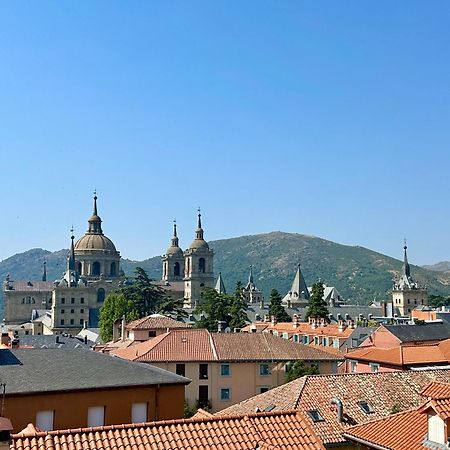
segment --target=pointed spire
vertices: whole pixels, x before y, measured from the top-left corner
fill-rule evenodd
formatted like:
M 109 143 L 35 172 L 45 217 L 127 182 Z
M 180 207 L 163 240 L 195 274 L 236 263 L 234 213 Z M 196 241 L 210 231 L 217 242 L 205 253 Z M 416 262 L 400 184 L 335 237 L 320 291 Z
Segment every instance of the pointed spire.
M 43 268 L 42 281 L 47 281 L 47 276 L 46 265 L 46 261 L 44 261 L 43 264 Z
M 219 274 L 215 287 L 215 291 L 222 294 L 226 294 L 227 293 L 226 290 L 222 277 L 221 272 L 219 272 Z
M 404 276 L 409 277 L 411 276 L 410 271 L 410 266 L 408 262 L 407 253 L 407 246 L 406 239 L 404 239 L 404 257 L 403 270 L 403 274 Z
M 69 256 L 68 261 L 68 270 L 71 271 L 75 271 L 75 261 L 74 242 L 74 237 L 73 233 L 74 231 L 73 226 L 70 231 L 71 231 L 71 244 Z
M 95 189 L 94 193 L 94 196 L 93 213 L 89 220 L 88 221 L 89 226 L 88 231 L 89 234 L 98 234 L 102 235 L 103 234 L 101 226 L 102 219 L 98 216 L 97 201 L 97 193 Z
M 299 298 L 305 299 L 309 299 L 309 292 L 301 270 L 301 265 L 299 262 L 297 265 L 297 269 L 291 288 L 290 292 L 292 296 L 295 296 Z
M 173 236 L 171 242 L 172 247 L 179 247 L 179 240 L 177 234 L 177 228 L 176 221 L 174 218 L 173 225 Z
M 252 265 L 250 265 L 250 269 L 249 273 L 248 282 L 249 286 L 251 284 L 253 284 L 253 274 Z
M 204 238 L 204 232 L 202 228 L 201 219 L 201 211 L 199 206 L 198 211 L 198 220 L 196 232 L 196 239 L 199 240 L 203 240 Z

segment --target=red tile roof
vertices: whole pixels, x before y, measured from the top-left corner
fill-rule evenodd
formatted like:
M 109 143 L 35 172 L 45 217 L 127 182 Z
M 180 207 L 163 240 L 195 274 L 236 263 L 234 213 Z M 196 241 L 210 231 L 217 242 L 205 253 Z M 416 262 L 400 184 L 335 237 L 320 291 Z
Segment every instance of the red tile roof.
M 343 355 L 332 352 L 292 342 L 269 334 L 229 333 L 212 333 L 203 329 L 187 329 L 185 330 L 174 330 L 126 349 L 118 349 L 111 352 L 113 354 L 122 358 L 141 362 L 184 361 L 289 361 L 301 359 L 307 361 L 334 361 L 343 360 Z
M 349 428 L 344 435 L 345 437 L 368 446 L 374 445 L 377 448 L 383 448 L 389 450 L 423 450 L 428 447 L 423 446 L 423 441 L 426 436 L 428 427 L 427 416 L 415 409 L 403 412 L 357 426 Z
M 280 333 L 286 332 L 290 335 L 297 334 L 304 335 L 325 336 L 332 337 L 347 338 L 354 332 L 354 328 L 346 327 L 341 329 L 338 324 L 330 324 L 320 325 L 314 328 L 311 324 L 304 322 L 297 323 L 293 322 L 281 322 L 276 324 L 267 323 L 268 326 L 263 330 L 266 332 L 271 332 L 276 331 Z
M 436 381 L 429 384 L 421 393 L 421 396 L 436 399 L 446 399 L 450 398 L 450 384 L 442 382 L 436 382 Z
M 345 441 L 341 434 L 344 430 L 353 425 L 363 423 L 372 418 L 382 418 L 397 410 L 405 410 L 419 406 L 425 400 L 420 394 L 431 381 L 450 382 L 450 369 L 445 369 L 422 371 L 401 371 L 385 373 L 352 374 L 308 376 L 300 378 L 246 400 L 216 413 L 217 415 L 234 414 L 242 414 L 254 412 L 257 408 L 262 411 L 269 407 L 279 411 L 297 409 L 306 416 L 311 426 L 315 432 L 325 444 L 334 443 L 340 443 Z M 330 403 L 332 398 L 338 398 L 343 402 L 344 422 L 340 423 L 337 419 L 335 407 Z M 324 420 L 319 422 L 314 422 L 308 414 L 309 410 L 318 410 Z M 359 402 L 366 401 L 374 411 L 371 413 L 365 413 Z
M 166 329 L 170 329 L 191 328 L 191 325 L 171 318 L 163 315 L 158 314 L 154 314 L 149 316 L 133 321 L 126 325 L 126 329 L 131 330 L 143 330 Z
M 116 425 L 91 428 L 34 433 L 27 435 L 17 434 L 12 437 L 11 450 L 110 450 L 114 449 L 129 450 L 141 449 L 150 450 L 175 449 L 203 450 L 266 449 L 305 450 L 325 450 L 303 416 L 297 412 L 265 413 L 231 417 L 218 417 L 202 419 L 186 419 L 127 425 Z

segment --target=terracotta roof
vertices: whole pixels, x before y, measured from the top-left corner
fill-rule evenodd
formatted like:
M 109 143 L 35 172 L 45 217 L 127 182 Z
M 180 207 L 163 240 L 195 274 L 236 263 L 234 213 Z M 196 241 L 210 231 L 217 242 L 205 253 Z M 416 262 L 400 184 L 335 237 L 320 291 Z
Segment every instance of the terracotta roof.
M 446 399 L 450 398 L 450 384 L 442 382 L 432 382 L 421 392 L 421 396 L 436 399 Z
M 33 433 L 27 436 L 19 434 L 12 436 L 11 450 L 64 450 L 75 449 L 86 450 L 115 449 L 130 450 L 139 448 L 149 450 L 175 449 L 206 450 L 258 449 L 315 450 L 326 450 L 314 434 L 304 417 L 297 412 L 284 412 L 282 413 L 267 413 L 233 417 L 198 419 L 183 419 L 148 423 L 124 425 L 115 425 L 91 428 Z
M 431 381 L 450 382 L 450 368 L 439 370 L 415 371 L 402 371 L 378 373 L 307 376 L 298 379 L 236 404 L 216 413 L 217 415 L 253 413 L 257 408 L 262 411 L 269 407 L 276 411 L 296 409 L 303 413 L 307 418 L 315 432 L 325 444 L 343 442 L 342 431 L 353 425 L 363 423 L 372 418 L 382 418 L 397 410 L 406 410 L 418 406 L 423 402 L 423 398 L 420 394 Z M 332 398 L 338 398 L 343 402 L 344 422 L 340 423 L 337 419 L 335 408 L 330 404 Z M 316 422 L 307 414 L 311 410 L 317 410 L 324 420 Z M 366 413 L 359 402 L 367 402 L 372 412 Z
M 348 359 L 376 362 L 398 366 L 408 366 L 424 364 L 440 364 L 450 362 L 450 339 L 436 344 L 410 345 L 403 345 L 390 348 L 371 347 L 361 347 L 349 352 L 344 356 Z
M 321 335 L 331 337 L 348 338 L 353 333 L 354 329 L 347 327 L 340 331 L 338 324 L 328 324 L 324 326 L 319 325 L 314 329 L 309 323 L 301 322 L 296 325 L 295 322 L 280 323 L 273 325 L 269 322 L 268 325 L 263 331 L 270 332 L 276 331 L 279 333 L 288 332 L 291 336 L 292 334 L 311 335 Z
M 149 316 L 133 321 L 126 325 L 126 329 L 131 330 L 142 330 L 165 329 L 191 328 L 191 325 L 171 318 L 163 315 L 158 314 L 154 314 Z
M 214 414 L 201 408 L 199 408 L 196 413 L 191 417 L 194 419 L 205 419 L 209 418 L 214 417 Z
M 421 413 L 416 409 L 403 412 L 357 426 L 349 428 L 345 433 L 346 437 L 366 445 L 374 444 L 382 448 L 389 450 L 422 450 L 426 448 L 422 443 L 427 433 L 428 424 L 426 415 Z
M 156 337 L 127 349 L 118 349 L 111 352 L 113 354 L 122 358 L 141 362 L 178 361 L 290 361 L 299 359 L 309 361 L 335 361 L 343 359 L 343 355 L 335 352 L 328 352 L 324 349 L 313 348 L 268 334 L 238 333 L 211 333 L 204 329 L 188 329 L 184 330 L 174 330 Z

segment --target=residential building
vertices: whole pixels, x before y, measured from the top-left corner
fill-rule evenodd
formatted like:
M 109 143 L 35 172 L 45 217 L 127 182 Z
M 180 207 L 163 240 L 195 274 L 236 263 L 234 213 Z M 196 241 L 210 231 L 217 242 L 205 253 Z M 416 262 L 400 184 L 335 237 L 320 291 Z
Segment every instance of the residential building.
M 419 407 L 402 412 L 350 428 L 343 435 L 357 444 L 358 448 L 369 449 L 407 450 L 432 449 L 445 449 L 449 447 L 450 431 L 450 383 L 434 383 L 426 387 L 421 394 L 425 403 Z
M 260 334 L 238 333 L 211 333 L 204 329 L 187 329 L 185 330 L 174 330 L 131 347 L 114 350 L 110 354 L 129 360 L 148 363 L 186 377 L 192 380 L 186 391 L 186 398 L 189 404 L 204 407 L 210 407 L 212 411 L 217 411 L 227 406 L 284 383 L 290 363 L 301 359 L 307 365 L 316 365 L 321 373 L 336 373 L 338 364 L 344 360 L 342 355 L 294 343 L 266 333 Z
M 39 445 L 40 450 L 64 450 L 70 448 L 82 448 L 86 450 L 111 450 L 115 449 L 132 450 L 139 448 L 149 450 L 174 449 L 183 450 L 228 450 L 232 449 L 253 450 L 257 449 L 302 450 L 326 450 L 303 416 L 297 412 L 279 413 L 269 412 L 265 413 L 241 415 L 233 417 L 210 417 L 198 419 L 187 419 L 135 424 L 106 426 L 83 429 L 42 432 L 28 426 L 23 432 L 11 437 L 11 450 L 29 450 Z M 11 435 L 7 431 L 7 442 Z M 5 428 L 11 428 L 8 423 Z
M 28 423 L 34 423 L 39 428 L 45 430 L 73 428 L 176 418 L 183 417 L 184 397 L 184 389 L 189 380 L 185 378 L 149 365 L 142 365 L 88 350 L 78 349 L 51 349 L 33 348 L 31 349 L 0 349 L 0 361 L 1 381 L 5 384 L 4 415 L 11 419 L 15 433 L 26 427 Z
M 171 330 L 180 329 L 191 328 L 191 325 L 160 314 L 153 314 L 148 316 L 131 322 L 125 326 L 126 339 L 141 342 L 160 335 L 166 333 Z
M 419 407 L 424 401 L 420 393 L 431 382 L 436 381 L 446 383 L 450 383 L 450 369 L 440 370 L 406 371 L 383 373 L 305 376 L 229 407 L 215 414 L 219 416 L 243 414 L 266 410 L 277 411 L 288 411 L 297 410 L 306 418 L 310 426 L 326 448 L 358 448 L 356 444 L 343 434 L 353 426 L 383 418 L 395 413 Z
M 407 256 L 407 247 L 405 242 L 404 249 L 404 259 L 401 276 L 395 281 L 392 292 L 393 306 L 398 309 L 402 316 L 407 316 L 411 315 L 412 310 L 418 306 L 424 305 L 428 305 L 428 296 L 426 287 L 418 284 L 411 276 L 411 271 Z

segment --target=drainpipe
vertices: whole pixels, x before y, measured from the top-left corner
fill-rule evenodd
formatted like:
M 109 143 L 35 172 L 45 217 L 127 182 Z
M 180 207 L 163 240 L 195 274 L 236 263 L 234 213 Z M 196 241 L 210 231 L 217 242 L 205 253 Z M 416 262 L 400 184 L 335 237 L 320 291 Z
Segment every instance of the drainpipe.
M 331 404 L 333 404 L 337 406 L 337 418 L 338 422 L 342 423 L 343 421 L 343 404 L 341 400 L 337 398 L 333 398 L 331 401 Z

